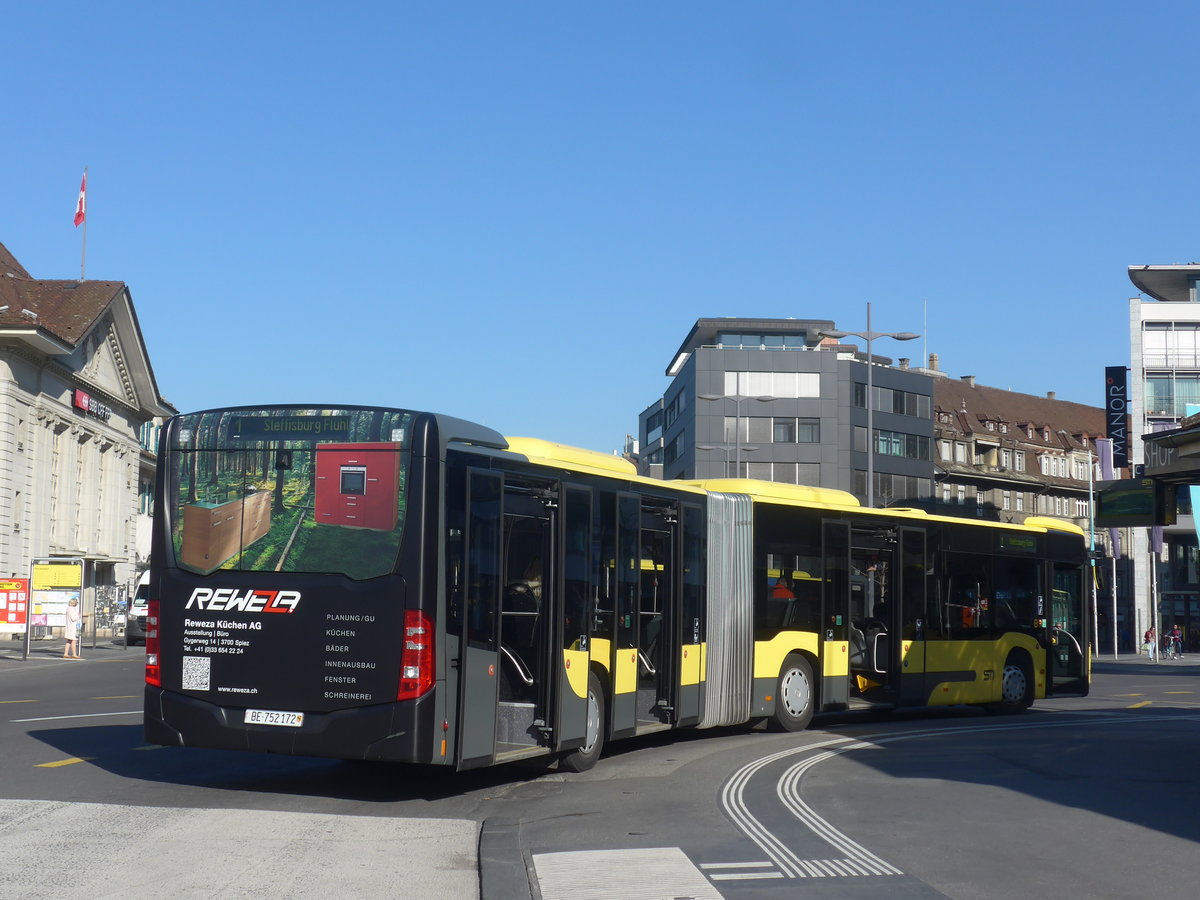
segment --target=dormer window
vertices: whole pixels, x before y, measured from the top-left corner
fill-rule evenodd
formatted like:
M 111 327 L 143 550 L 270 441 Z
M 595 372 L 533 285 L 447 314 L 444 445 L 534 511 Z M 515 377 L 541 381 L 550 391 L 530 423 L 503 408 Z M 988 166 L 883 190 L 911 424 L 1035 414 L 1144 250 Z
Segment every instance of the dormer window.
M 1000 423 L 1000 431 L 1003 435 L 1008 433 L 1008 423 Z
M 995 423 L 989 420 L 985 422 L 985 426 L 988 431 L 995 431 Z
M 1051 441 L 1051 433 L 1049 428 L 1045 427 L 1043 430 L 1043 440 L 1047 442 Z

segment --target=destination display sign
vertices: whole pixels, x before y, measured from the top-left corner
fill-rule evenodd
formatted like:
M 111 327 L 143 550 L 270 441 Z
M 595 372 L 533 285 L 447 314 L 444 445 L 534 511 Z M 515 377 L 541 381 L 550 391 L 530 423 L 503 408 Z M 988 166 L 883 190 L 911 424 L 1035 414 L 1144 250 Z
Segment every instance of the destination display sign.
M 351 416 L 340 415 L 336 416 L 290 416 L 278 417 L 256 416 L 235 416 L 230 420 L 228 434 L 230 439 L 247 441 L 328 440 L 345 440 L 350 436 Z

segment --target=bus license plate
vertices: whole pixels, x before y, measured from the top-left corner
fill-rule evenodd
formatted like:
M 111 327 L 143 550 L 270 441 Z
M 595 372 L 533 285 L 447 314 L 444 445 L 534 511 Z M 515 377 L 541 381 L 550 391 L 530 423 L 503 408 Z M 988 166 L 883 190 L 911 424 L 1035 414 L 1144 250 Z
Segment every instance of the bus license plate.
M 246 709 L 244 719 L 244 724 L 253 724 L 292 727 L 299 727 L 303 726 L 304 713 L 284 711 L 252 709 Z

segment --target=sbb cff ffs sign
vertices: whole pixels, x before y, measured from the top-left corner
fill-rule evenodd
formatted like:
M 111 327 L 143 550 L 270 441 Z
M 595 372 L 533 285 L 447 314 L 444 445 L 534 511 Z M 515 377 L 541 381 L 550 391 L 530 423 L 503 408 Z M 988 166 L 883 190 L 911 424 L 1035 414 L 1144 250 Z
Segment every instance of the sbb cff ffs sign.
M 1124 366 L 1106 367 L 1105 404 L 1108 437 L 1112 440 L 1114 469 L 1128 467 L 1127 371 Z

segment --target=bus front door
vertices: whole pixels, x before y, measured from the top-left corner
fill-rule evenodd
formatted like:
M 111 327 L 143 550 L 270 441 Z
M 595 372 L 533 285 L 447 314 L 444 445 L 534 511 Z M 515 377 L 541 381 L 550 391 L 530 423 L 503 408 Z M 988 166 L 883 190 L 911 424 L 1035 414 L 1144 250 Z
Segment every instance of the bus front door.
M 586 487 L 563 485 L 560 524 L 561 567 L 562 575 L 561 603 L 554 605 L 551 644 L 563 650 L 554 655 L 558 669 L 553 676 L 558 685 L 555 709 L 555 728 L 556 750 L 567 750 L 583 746 L 588 735 L 588 703 L 591 627 L 595 594 L 592 578 L 592 491 Z M 592 728 L 604 728 L 604 722 L 592 722 Z
M 456 764 L 459 769 L 488 765 L 494 760 L 500 661 L 499 625 L 501 577 L 502 477 L 497 473 L 468 469 L 465 495 L 462 635 L 459 664 Z
M 503 561 L 499 643 L 498 702 L 496 741 L 497 759 L 515 755 L 528 755 L 533 748 L 552 747 L 554 714 L 563 659 L 557 649 L 562 643 L 562 605 L 557 573 L 555 529 L 560 496 L 557 486 L 549 483 L 507 479 L 504 491 L 503 528 Z

